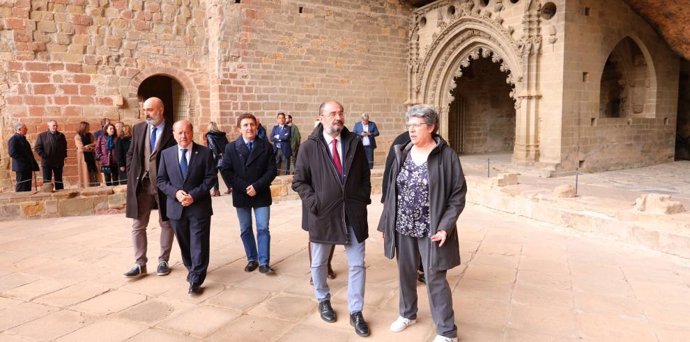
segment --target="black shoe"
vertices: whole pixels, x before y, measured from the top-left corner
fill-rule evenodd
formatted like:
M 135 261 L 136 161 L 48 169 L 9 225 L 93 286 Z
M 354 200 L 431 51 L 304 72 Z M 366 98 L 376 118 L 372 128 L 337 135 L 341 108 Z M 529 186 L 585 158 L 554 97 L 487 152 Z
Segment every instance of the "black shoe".
M 331 323 L 335 322 L 337 319 L 336 314 L 333 309 L 331 305 L 330 300 L 326 300 L 319 302 L 319 309 L 321 318 L 325 321 Z
M 259 272 L 267 275 L 271 275 L 275 274 L 275 272 L 270 266 L 266 265 L 262 265 L 260 266 L 259 267 Z
M 143 265 L 135 264 L 129 271 L 124 274 L 124 276 L 129 277 L 139 277 L 144 275 L 147 273 L 146 266 L 147 265 Z
M 253 261 L 253 259 L 251 262 L 250 260 L 244 269 L 245 272 L 251 272 L 255 270 L 259 265 L 257 261 Z
M 201 286 L 198 284 L 190 284 L 190 286 L 188 292 L 190 294 L 196 295 L 200 295 L 202 292 Z
M 362 337 L 370 336 L 370 332 L 368 324 L 365 321 L 361 312 L 362 311 L 358 311 L 350 314 L 350 325 L 354 327 L 356 334 Z
M 162 260 L 161 260 L 158 265 L 157 270 L 157 275 L 159 276 L 163 276 L 168 275 L 171 271 L 171 269 L 166 261 Z
M 418 272 L 418 275 L 417 280 L 422 283 L 425 284 L 425 274 L 422 272 Z

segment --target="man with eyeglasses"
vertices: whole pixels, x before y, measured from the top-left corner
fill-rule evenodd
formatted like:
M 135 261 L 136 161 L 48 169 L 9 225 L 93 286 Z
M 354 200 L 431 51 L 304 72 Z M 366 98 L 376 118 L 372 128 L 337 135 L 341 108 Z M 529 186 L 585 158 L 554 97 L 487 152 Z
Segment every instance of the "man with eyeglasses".
M 343 106 L 334 100 L 322 103 L 319 109 L 319 123 L 305 142 L 301 145 L 296 164 L 292 187 L 302 198 L 303 218 L 302 225 L 304 229 L 309 231 L 312 257 L 311 270 L 315 294 L 319 304 L 320 317 L 328 323 L 336 322 L 337 318 L 330 302 L 331 297 L 327 281 L 328 262 L 331 246 L 344 244 L 349 266 L 348 283 L 348 307 L 350 314 L 350 322 L 358 336 L 370 336 L 369 327 L 362 314 L 365 285 L 365 241 L 368 237 L 367 206 L 371 202 L 370 197 L 371 188 L 369 167 L 361 140 L 344 127 L 345 114 Z

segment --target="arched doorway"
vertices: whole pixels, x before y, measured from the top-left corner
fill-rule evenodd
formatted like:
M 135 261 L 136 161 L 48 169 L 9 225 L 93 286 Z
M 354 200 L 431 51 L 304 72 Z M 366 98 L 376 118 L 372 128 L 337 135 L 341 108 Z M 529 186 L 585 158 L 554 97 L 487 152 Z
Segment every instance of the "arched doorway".
M 653 83 L 647 61 L 639 46 L 633 39 L 626 37 L 619 42 L 606 60 L 600 82 L 600 93 L 599 116 L 604 117 L 622 118 L 629 117 L 655 117 L 655 109 L 652 104 L 653 94 Z
M 469 154 L 501 152 L 512 152 L 515 144 L 516 114 L 514 103 L 510 96 L 514 86 L 506 82 L 506 74 L 499 69 L 499 65 L 495 63 L 489 58 L 480 58 L 471 62 L 469 66 L 462 69 L 462 76 L 454 78 L 456 86 L 451 92 L 454 99 L 449 105 L 448 126 L 448 138 L 451 145 L 458 153 Z
M 165 108 L 164 117 L 171 122 L 189 118 L 190 96 L 181 84 L 174 78 L 164 75 L 153 75 L 142 81 L 137 90 L 137 96 L 141 101 L 142 105 L 145 99 L 152 97 L 158 97 L 163 101 Z

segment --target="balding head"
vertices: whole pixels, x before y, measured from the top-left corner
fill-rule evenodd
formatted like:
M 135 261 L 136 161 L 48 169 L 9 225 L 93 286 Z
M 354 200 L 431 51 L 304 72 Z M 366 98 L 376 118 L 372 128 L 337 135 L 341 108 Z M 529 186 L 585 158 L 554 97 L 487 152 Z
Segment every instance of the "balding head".
M 143 109 L 146 115 L 145 120 L 150 125 L 157 126 L 164 121 L 164 105 L 161 99 L 154 97 L 150 97 L 144 102 Z
M 180 147 L 186 148 L 192 144 L 193 140 L 193 126 L 188 120 L 184 119 L 178 121 L 174 123 L 173 127 L 173 131 L 174 137 Z

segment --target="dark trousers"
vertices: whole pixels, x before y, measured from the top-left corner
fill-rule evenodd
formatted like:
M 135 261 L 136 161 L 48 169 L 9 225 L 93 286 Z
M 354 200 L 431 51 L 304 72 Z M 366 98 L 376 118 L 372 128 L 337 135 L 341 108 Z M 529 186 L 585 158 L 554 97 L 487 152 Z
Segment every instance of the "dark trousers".
M 55 190 L 59 190 L 64 189 L 63 179 L 62 178 L 63 166 L 56 166 L 42 165 L 42 169 L 43 181 L 45 183 L 50 182 L 52 179 L 54 182 L 54 186 Z M 54 180 L 53 178 L 54 175 Z
M 278 171 L 278 175 L 288 175 L 290 170 L 290 156 L 286 156 L 281 149 L 275 149 L 275 156 L 276 164 Z
M 16 192 L 20 192 L 31 191 L 32 181 L 32 172 L 30 171 L 28 172 L 16 172 Z
M 199 218 L 195 217 L 184 217 L 179 220 L 170 220 L 174 229 L 181 252 L 183 262 L 188 271 L 187 281 L 191 284 L 198 285 L 203 284 L 206 276 L 209 263 L 210 239 L 210 226 L 211 216 Z
M 374 148 L 373 148 L 369 146 L 364 146 L 365 154 L 369 164 L 369 168 L 372 169 L 374 164 Z
M 104 178 L 107 186 L 109 186 L 118 185 L 119 181 L 119 171 L 116 167 L 109 169 L 112 171 L 110 172 L 103 172 Z
M 416 281 L 419 257 L 421 256 L 426 278 L 426 288 L 430 306 L 432 318 L 436 327 L 436 334 L 452 338 L 457 337 L 457 328 L 455 322 L 451 291 L 446 278 L 447 271 L 433 270 L 428 266 L 432 263 L 428 259 L 430 244 L 429 238 L 417 238 L 406 236 L 396 232 L 398 243 L 397 252 L 400 288 L 399 309 L 399 315 L 405 318 L 412 319 L 417 319 L 417 286 Z

